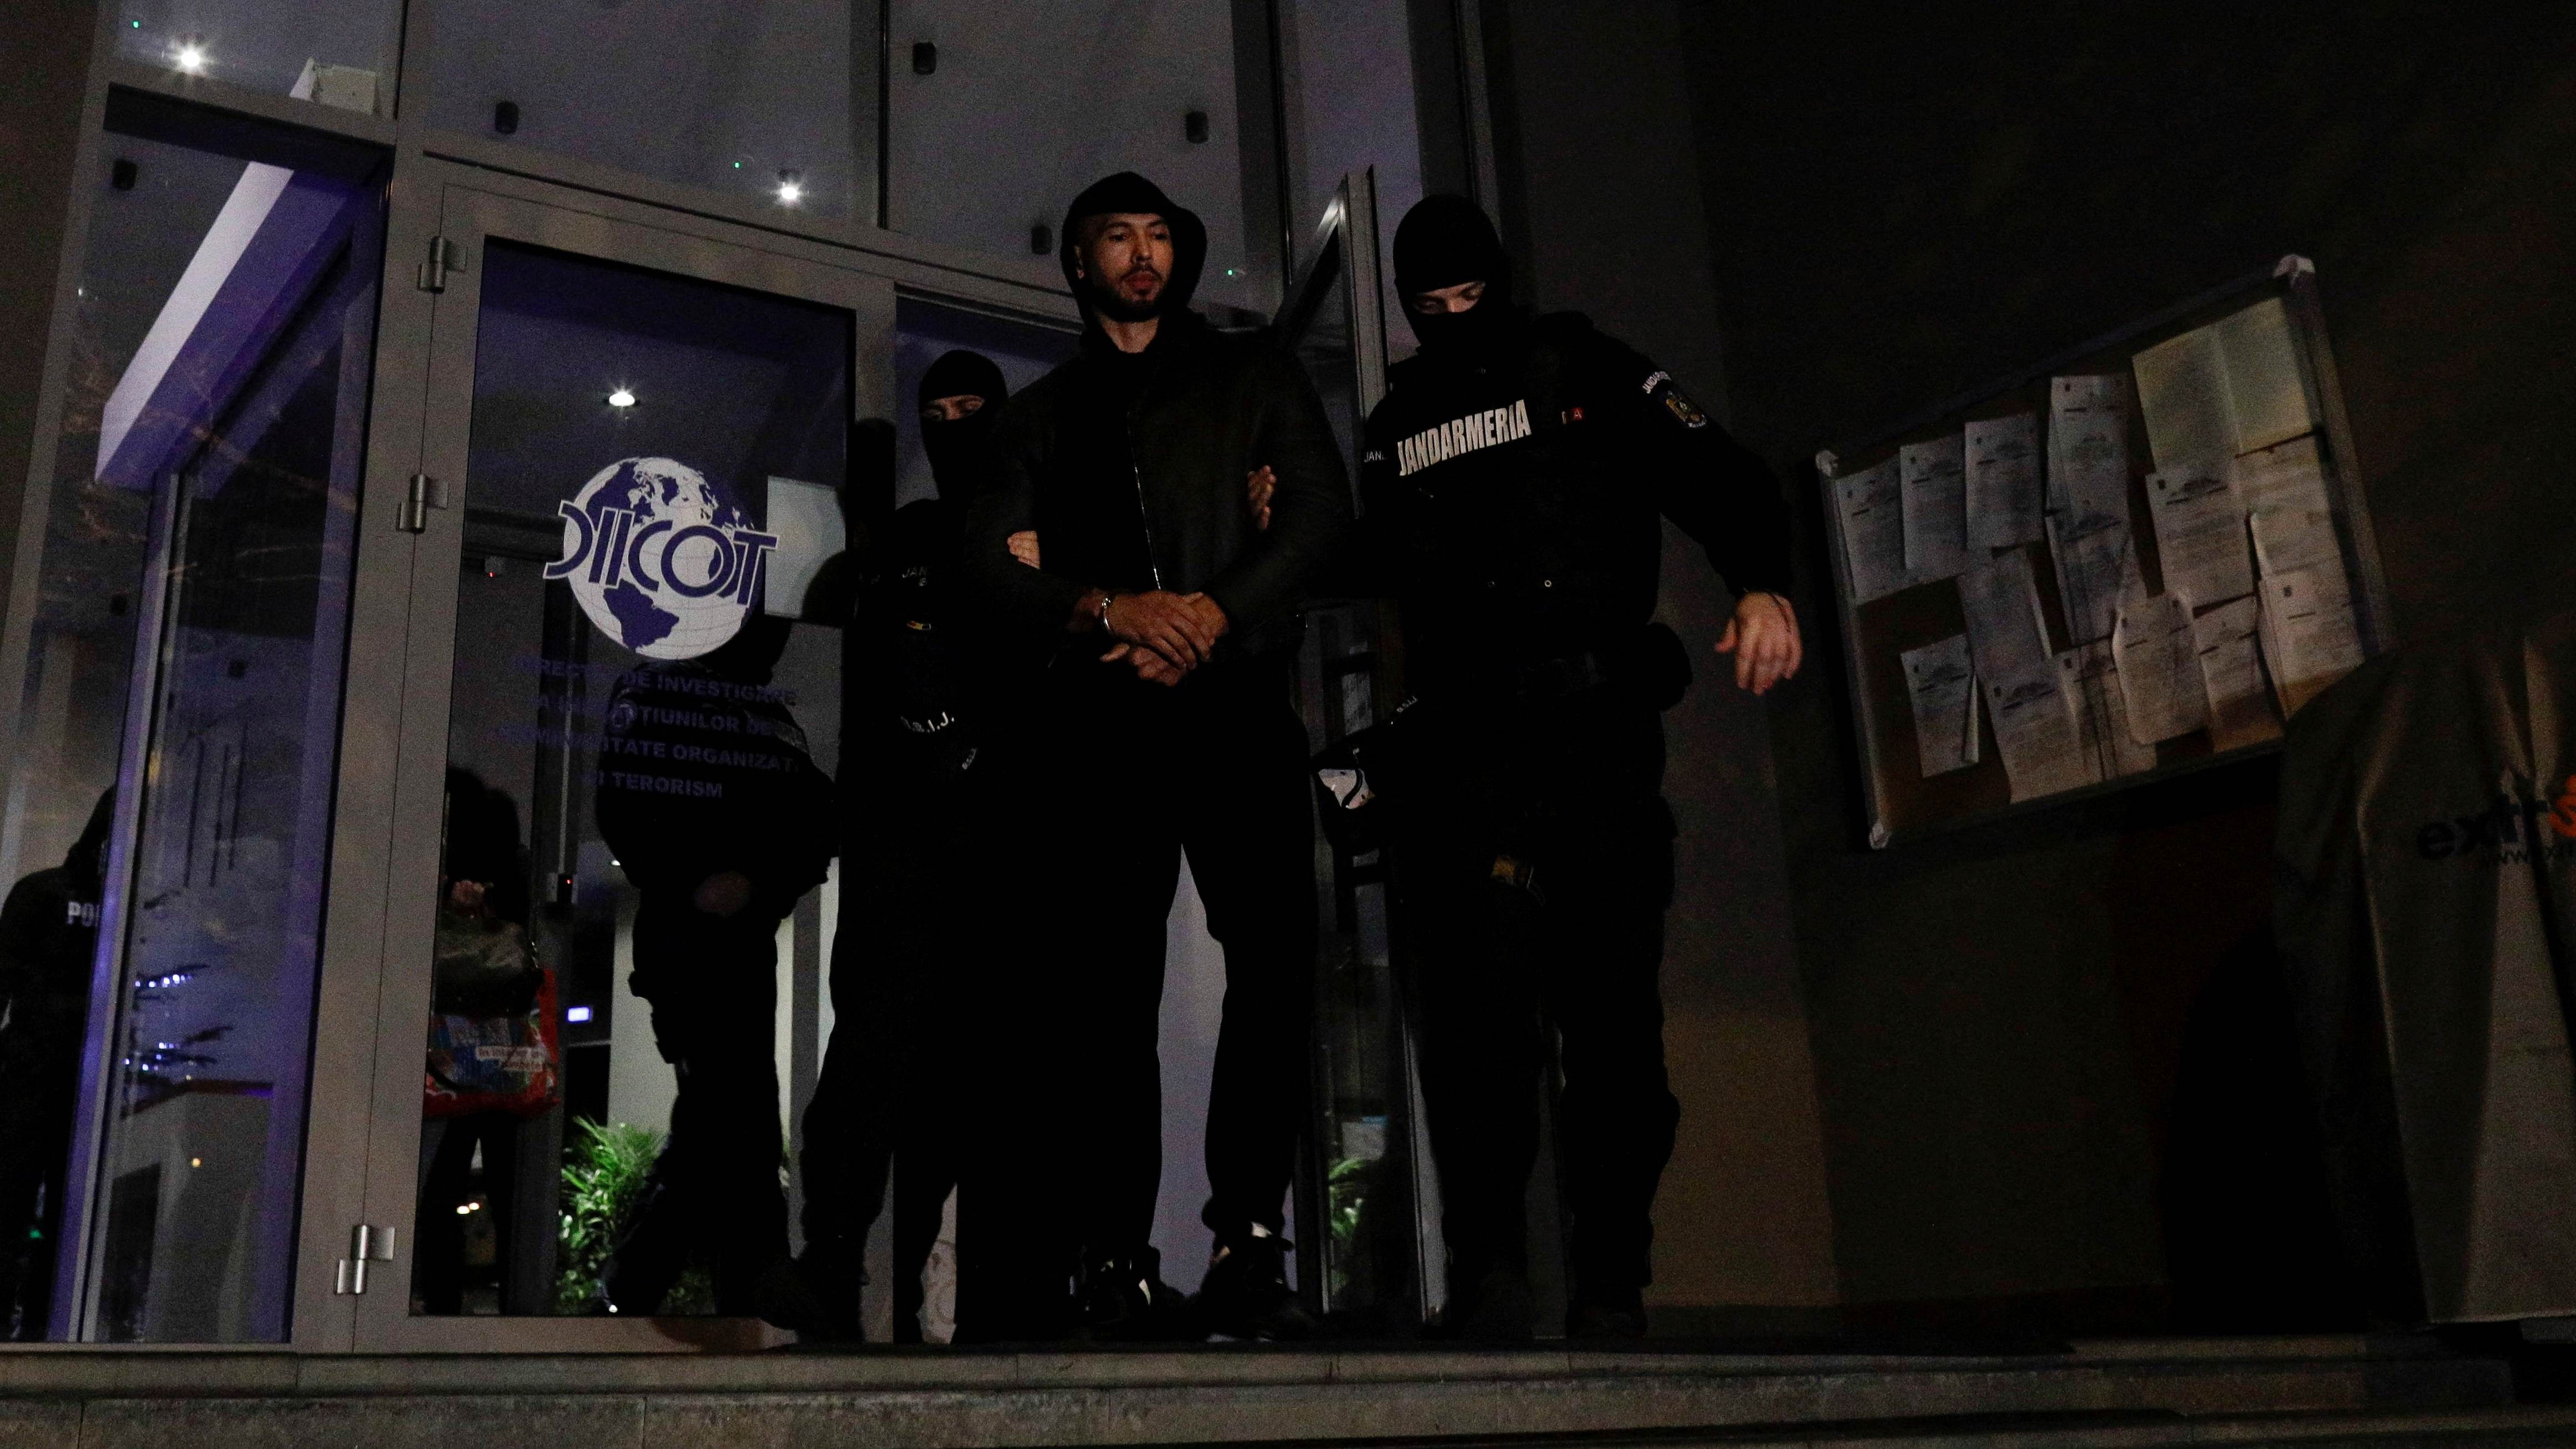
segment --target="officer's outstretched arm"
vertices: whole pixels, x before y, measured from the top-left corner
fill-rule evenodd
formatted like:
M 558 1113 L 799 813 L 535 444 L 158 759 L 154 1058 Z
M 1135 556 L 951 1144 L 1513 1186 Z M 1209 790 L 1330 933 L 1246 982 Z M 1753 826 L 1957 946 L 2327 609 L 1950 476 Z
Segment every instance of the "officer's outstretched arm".
M 1793 606 L 1789 603 L 1789 514 L 1778 480 L 1770 468 L 1689 398 L 1667 372 L 1622 346 L 1615 364 L 1633 383 L 1628 396 L 1644 472 L 1656 492 L 1657 508 L 1702 546 L 1714 566 L 1738 595 L 1736 609 L 1715 647 L 1734 658 L 1736 685 L 1759 694 L 1796 673 L 1803 661 L 1803 645 Z

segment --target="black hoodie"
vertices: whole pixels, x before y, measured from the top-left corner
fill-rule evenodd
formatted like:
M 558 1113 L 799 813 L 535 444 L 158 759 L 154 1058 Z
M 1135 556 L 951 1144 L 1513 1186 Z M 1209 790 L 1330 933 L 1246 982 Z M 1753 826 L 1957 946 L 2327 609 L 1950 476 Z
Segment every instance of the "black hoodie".
M 968 567 L 1000 627 L 1014 634 L 1060 638 L 1086 590 L 1206 592 L 1225 610 L 1231 625 L 1219 661 L 1294 647 L 1297 604 L 1311 574 L 1342 537 L 1351 515 L 1348 475 L 1319 397 L 1296 360 L 1268 340 L 1219 334 L 1186 307 L 1206 260 L 1205 226 L 1142 177 L 1123 172 L 1086 189 L 1065 214 L 1061 261 L 1086 323 L 1082 351 L 1012 400 L 1001 421 L 996 484 L 972 511 L 967 531 Z M 1154 344 L 1133 356 L 1117 352 L 1095 318 L 1089 289 L 1075 274 L 1083 220 L 1115 212 L 1158 213 L 1172 226 L 1175 256 Z M 1244 497 L 1246 475 L 1265 464 L 1278 476 L 1269 531 L 1256 529 Z M 1005 540 L 1023 528 L 1040 532 L 1046 568 L 1032 570 L 1010 559 Z M 1073 641 L 1096 656 L 1097 639 Z

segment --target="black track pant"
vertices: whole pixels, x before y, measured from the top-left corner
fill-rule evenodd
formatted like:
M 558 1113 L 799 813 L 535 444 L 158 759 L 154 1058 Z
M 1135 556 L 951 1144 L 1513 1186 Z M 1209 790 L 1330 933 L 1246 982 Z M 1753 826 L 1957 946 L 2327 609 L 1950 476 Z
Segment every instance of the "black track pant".
M 635 926 L 635 992 L 649 1003 L 655 1046 L 679 1079 L 667 1140 L 649 1178 L 635 1218 L 616 1251 L 608 1277 L 608 1294 L 622 1313 L 653 1313 L 700 1247 L 712 1249 L 718 1311 L 731 1314 L 753 1313 L 757 1275 L 787 1252 L 787 1206 L 781 1178 L 780 1095 L 775 1063 L 775 916 L 753 911 L 720 921 L 683 903 L 647 896 Z
M 836 1022 L 807 1114 L 801 1158 L 804 1230 L 809 1244 L 836 1239 L 857 1252 L 893 1183 L 894 1335 L 896 1342 L 918 1342 L 923 1273 L 964 1158 L 978 1147 L 960 1091 L 964 1015 L 990 990 L 991 891 L 977 876 L 984 792 L 945 774 L 938 761 L 914 757 L 902 741 L 887 741 L 866 760 L 852 760 L 845 780 L 864 787 L 865 813 L 843 863 L 841 928 L 835 943 L 830 982 Z
M 1306 1104 L 1315 930 L 1314 853 L 1306 735 L 1290 704 L 1286 664 L 1257 661 L 1215 667 L 1173 688 L 1138 683 L 1121 668 L 1089 668 L 1059 682 L 1048 712 L 1040 788 L 1048 802 L 1057 905 L 1048 964 L 1056 1070 L 1047 1109 L 1072 1147 L 1067 1196 L 1081 1245 L 1098 1254 L 1141 1250 L 1150 1239 L 1161 1172 L 1159 1017 L 1168 919 L 1184 854 L 1225 960 L 1226 990 L 1208 1114 L 1206 1161 L 1213 1194 L 1202 1217 L 1222 1237 L 1257 1225 L 1279 1232 Z
M 1679 1108 L 1666 1083 L 1658 977 L 1672 876 L 1672 818 L 1651 785 L 1662 767 L 1658 721 L 1642 714 L 1519 735 L 1494 720 L 1476 736 L 1433 741 L 1420 793 L 1405 801 L 1394 851 L 1404 952 L 1414 963 L 1428 1123 L 1441 1181 L 1453 1283 L 1526 1261 L 1524 1191 L 1537 1151 L 1537 1106 L 1551 1025 L 1559 1035 L 1564 1085 L 1557 1131 L 1578 1295 L 1642 1286 L 1650 1279 L 1651 1203 L 1674 1141 Z M 1496 880 L 1496 856 L 1506 854 L 1529 869 L 1526 886 Z

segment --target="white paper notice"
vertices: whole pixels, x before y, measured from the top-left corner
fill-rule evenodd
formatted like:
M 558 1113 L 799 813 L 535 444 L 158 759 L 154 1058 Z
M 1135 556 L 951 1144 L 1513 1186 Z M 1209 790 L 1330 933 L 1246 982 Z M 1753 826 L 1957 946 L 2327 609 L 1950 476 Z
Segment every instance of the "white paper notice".
M 2208 721 L 2208 700 L 2200 673 L 2190 605 L 2182 596 L 2170 592 L 2131 602 L 2121 610 L 2112 646 L 2131 737 L 2141 744 L 2151 744 L 2202 729 Z
M 2049 515 L 2053 559 L 2070 637 L 2075 642 L 2090 642 L 2110 635 L 2122 600 L 2144 591 L 2126 520 L 2070 511 Z
M 2259 601 L 2251 597 L 2231 601 L 2195 617 L 2193 625 L 2199 668 L 2210 707 L 2209 730 L 2213 752 L 2222 752 L 2279 737 L 2281 730 L 2268 693 L 2260 651 L 2256 642 Z
M 2094 641 L 2058 655 L 2057 664 L 2075 711 L 2090 768 L 2098 778 L 2115 778 L 2151 770 L 2159 762 L 2155 748 L 2134 739 L 2110 641 Z
M 2223 466 L 2193 465 L 2152 473 L 2147 481 L 2150 514 L 2158 546 L 2165 588 L 2198 603 L 2228 599 L 2251 593 L 2254 583 L 2248 546 L 2245 515 Z
M 1976 704 L 1967 636 L 1963 634 L 1901 653 L 1915 725 L 1921 774 L 1927 778 L 1975 765 L 1979 758 Z
M 2235 453 L 2245 453 L 2312 432 L 2315 426 L 2288 312 L 2283 299 L 2274 296 L 2220 320 L 2211 327 L 2225 363 L 2226 386 L 2235 433 Z
M 1978 548 L 2000 548 L 2041 541 L 2043 503 L 2037 414 L 2027 413 L 1965 423 L 1965 500 L 1968 545 Z
M 2304 437 L 2238 457 L 2232 466 L 2240 503 L 2250 511 L 2270 509 L 2300 509 L 2323 512 L 2330 510 L 2316 438 Z
M 1905 565 L 1912 583 L 1955 576 L 1966 561 L 1964 483 L 1964 444 L 1960 435 L 1954 434 L 1934 441 L 1904 445 L 1900 452 Z
M 2340 576 L 2343 568 L 2342 556 L 2331 514 L 2305 509 L 2263 509 L 2252 515 L 2251 526 L 2255 555 L 2266 578 L 2301 570 L 2330 571 Z
M 1892 457 L 1865 471 L 1831 480 L 1844 540 L 1854 605 L 1863 604 L 1903 588 L 1907 583 L 1899 460 Z
M 2291 571 L 2265 578 L 2261 595 L 2266 649 L 2283 712 L 2291 714 L 2363 661 L 2349 585 L 2340 568 Z
M 2048 442 L 2047 509 L 2111 513 L 2125 518 L 2128 493 L 2128 427 L 2132 395 L 2125 375 L 2076 375 L 2052 379 L 2050 430 Z
M 2001 679 L 1979 678 L 2013 801 L 2031 800 L 2097 782 L 2099 774 L 2094 758 L 2088 753 L 2073 703 L 2055 660 L 2043 658 L 2037 665 Z
M 1957 581 L 1976 673 L 1988 680 L 2023 674 L 2050 661 L 2036 587 L 2026 551 L 2018 550 L 1972 564 Z
M 2219 338 L 2214 328 L 2204 327 L 2180 334 L 2133 356 L 2139 408 L 2158 470 L 2219 461 L 2238 453 Z

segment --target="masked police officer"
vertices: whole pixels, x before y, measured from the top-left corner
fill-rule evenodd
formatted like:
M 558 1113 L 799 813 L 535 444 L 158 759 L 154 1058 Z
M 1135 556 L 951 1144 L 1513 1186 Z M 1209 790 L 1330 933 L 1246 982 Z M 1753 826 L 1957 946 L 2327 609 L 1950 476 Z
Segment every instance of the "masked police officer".
M 1679 1108 L 1666 1083 L 1657 977 L 1672 879 L 1674 823 L 1659 791 L 1666 756 L 1659 715 L 1688 685 L 1689 663 L 1672 632 L 1654 624 L 1663 517 L 1697 540 L 1739 600 L 1717 650 L 1733 656 L 1737 684 L 1759 694 L 1797 670 L 1801 645 L 1788 601 L 1786 510 L 1775 477 L 1648 360 L 1571 313 L 1532 317 L 1511 304 L 1509 263 L 1486 216 L 1463 198 L 1431 197 L 1407 214 L 1394 243 L 1396 282 L 1422 350 L 1390 371 L 1390 392 L 1368 419 L 1363 484 L 1373 574 L 1400 605 L 1411 706 L 1399 719 L 1406 772 L 1390 800 L 1401 931 L 1418 975 L 1429 1127 L 1442 1181 L 1452 1298 L 1444 1323 L 1461 1337 L 1510 1340 L 1532 1333 L 1522 1195 L 1536 1152 L 1544 1020 L 1560 1033 L 1564 1087 L 1559 1126 L 1575 1270 L 1568 1330 L 1581 1337 L 1642 1335 L 1654 1192 L 1672 1145 Z
M 852 500 L 868 530 L 844 652 L 843 759 L 851 826 L 844 844 L 841 920 L 864 925 L 837 935 L 830 972 L 836 1025 L 806 1117 L 801 1163 L 806 1248 L 788 1282 L 772 1283 L 763 1314 L 809 1338 L 857 1339 L 865 1241 L 892 1179 L 893 1340 L 920 1342 L 925 1268 L 973 1143 L 960 1069 L 974 992 L 991 988 L 988 934 L 978 923 L 989 843 L 977 838 L 1000 808 L 991 780 L 999 679 L 993 659 L 962 637 L 958 598 L 964 512 L 992 471 L 993 433 L 1009 391 L 998 365 L 978 352 L 950 350 L 925 369 L 918 391 L 920 437 L 938 492 L 889 512 L 891 477 L 870 480 L 881 496 Z

